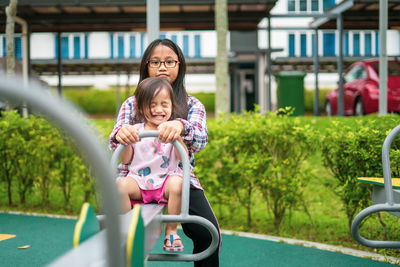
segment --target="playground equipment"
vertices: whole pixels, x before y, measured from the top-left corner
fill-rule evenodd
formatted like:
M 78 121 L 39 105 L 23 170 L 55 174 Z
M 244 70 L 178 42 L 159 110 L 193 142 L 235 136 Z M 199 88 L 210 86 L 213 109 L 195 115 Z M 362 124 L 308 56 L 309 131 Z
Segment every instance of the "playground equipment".
M 111 167 L 108 153 L 101 145 L 97 137 L 87 125 L 83 118 L 79 119 L 80 114 L 66 102 L 56 98 L 36 84 L 30 84 L 29 88 L 25 86 L 16 78 L 0 73 L 0 96 L 15 102 L 25 101 L 31 107 L 45 115 L 56 125 L 67 132 L 76 142 L 77 148 L 93 168 L 93 174 L 98 180 L 99 190 L 103 197 L 104 221 L 105 229 L 101 230 L 96 217 L 88 204 L 84 204 L 82 215 L 87 218 L 77 222 L 84 228 L 89 226 L 92 230 L 88 232 L 82 231 L 74 237 L 75 248 L 54 261 L 50 266 L 129 266 L 133 263 L 138 266 L 143 266 L 145 259 L 157 261 L 192 261 L 204 259 L 214 252 L 218 245 L 219 238 L 218 231 L 212 223 L 201 217 L 188 215 L 190 186 L 189 165 L 189 160 L 182 146 L 176 141 L 174 145 L 180 154 L 183 162 L 183 181 L 181 215 L 167 215 L 161 214 L 162 207 L 154 205 L 135 206 L 133 210 L 126 214 L 120 215 L 119 201 L 114 179 L 118 158 L 124 147 L 120 146 L 114 154 Z M 161 222 L 199 223 L 208 229 L 212 237 L 212 241 L 208 249 L 196 254 L 148 254 L 161 232 Z M 158 136 L 157 131 L 149 131 L 139 134 L 141 138 Z
M 400 217 L 400 194 L 400 190 L 396 190 L 392 188 L 392 183 L 389 154 L 391 145 L 396 136 L 400 133 L 400 124 L 387 135 L 382 148 L 382 156 L 383 174 L 384 178 L 371 178 L 360 178 L 359 180 L 375 184 L 373 188 L 373 197 L 372 195 L 373 205 L 361 211 L 354 219 L 351 228 L 351 232 L 355 240 L 361 244 L 369 247 L 380 248 L 400 248 L 400 241 L 385 241 L 369 240 L 363 237 L 359 233 L 359 227 L 364 218 L 374 213 L 382 211 L 386 211 Z M 382 183 L 382 179 L 384 183 L 384 187 L 377 185 Z M 394 183 L 398 182 L 398 178 L 394 178 Z

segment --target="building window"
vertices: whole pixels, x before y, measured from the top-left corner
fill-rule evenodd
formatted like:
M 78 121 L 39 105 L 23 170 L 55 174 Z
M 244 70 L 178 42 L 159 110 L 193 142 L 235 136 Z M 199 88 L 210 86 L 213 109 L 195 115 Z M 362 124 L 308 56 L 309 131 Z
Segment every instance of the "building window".
M 183 35 L 183 53 L 185 57 L 188 57 L 189 51 L 189 39 L 188 35 Z
M 73 58 L 75 59 L 79 59 L 81 55 L 80 50 L 80 36 L 74 36 L 73 39 L 73 49 L 74 47 L 73 55 L 74 53 Z
M 22 57 L 22 38 L 20 37 L 15 37 L 14 42 L 14 48 L 15 58 L 17 59 L 21 59 Z
M 335 33 L 324 33 L 323 36 L 323 55 L 326 56 L 334 56 L 335 54 Z
M 303 12 L 307 11 L 307 0 L 299 0 L 300 7 L 300 11 L 304 11 Z
M 289 56 L 290 56 L 294 57 L 295 55 L 295 35 L 293 34 L 289 34 Z
M 88 36 L 89 35 L 85 34 L 84 39 L 84 48 L 85 52 L 84 50 L 85 53 L 84 58 L 87 59 L 88 57 Z
M 66 35 L 65 37 L 61 37 L 61 57 L 62 59 L 66 59 L 69 58 L 69 39 Z M 55 58 L 58 58 L 58 37 L 56 34 L 55 39 Z
M 330 8 L 335 5 L 335 0 L 323 0 L 323 11 L 324 11 Z
M 140 56 L 142 56 L 144 52 L 144 34 L 143 32 L 140 36 Z
M 199 35 L 195 35 L 194 38 L 194 50 L 195 52 L 194 56 L 197 57 L 201 57 L 201 36 Z
M 304 57 L 307 56 L 307 38 L 306 34 L 301 34 L 300 37 L 300 56 Z
M 365 36 L 365 50 L 364 55 L 367 56 L 371 56 L 372 54 L 372 37 L 371 33 L 366 33 Z
M 295 10 L 295 4 L 296 6 L 295 1 L 296 0 L 288 0 L 288 11 L 290 12 L 294 12 Z
M 130 36 L 129 41 L 130 44 L 129 49 L 130 49 L 129 52 L 129 57 L 134 58 L 136 57 L 136 37 L 134 36 Z
M 3 39 L 3 57 L 6 57 L 7 56 L 6 49 L 7 51 L 6 44 L 6 37 L 1 38 Z
M 110 58 L 114 58 L 114 34 L 111 33 L 110 36 Z
M 165 39 L 166 38 L 166 34 L 159 34 L 159 39 Z
M 360 35 L 358 32 L 357 34 L 353 34 L 353 56 L 360 56 Z
M 118 58 L 124 58 L 124 36 L 118 36 Z
M 171 35 L 171 40 L 175 43 L 177 43 L 177 35 Z
M 376 32 L 375 39 L 375 53 L 378 57 L 379 53 L 379 32 Z
M 311 0 L 311 11 L 319 11 L 319 0 Z

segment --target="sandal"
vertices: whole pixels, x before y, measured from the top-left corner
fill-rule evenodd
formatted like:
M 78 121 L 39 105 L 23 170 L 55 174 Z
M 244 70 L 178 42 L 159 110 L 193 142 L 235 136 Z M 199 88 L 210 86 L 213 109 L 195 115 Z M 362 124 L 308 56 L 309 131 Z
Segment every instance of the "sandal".
M 183 245 L 179 246 L 172 246 L 174 240 L 181 240 L 181 238 L 177 235 L 168 235 L 170 236 L 165 236 L 163 249 L 164 251 L 177 252 L 183 251 L 184 247 Z M 170 240 L 171 246 L 166 246 L 166 241 L 169 240 Z

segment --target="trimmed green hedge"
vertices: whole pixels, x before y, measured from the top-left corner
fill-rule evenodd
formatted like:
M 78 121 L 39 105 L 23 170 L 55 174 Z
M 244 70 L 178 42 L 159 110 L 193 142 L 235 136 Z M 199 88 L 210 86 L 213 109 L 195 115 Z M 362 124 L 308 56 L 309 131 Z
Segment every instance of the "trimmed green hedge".
M 274 227 L 278 230 L 282 219 L 296 207 L 302 207 L 307 211 L 303 196 L 303 192 L 313 174 L 308 158 L 317 150 L 322 155 L 325 166 L 335 178 L 334 190 L 342 202 L 341 209 L 346 213 L 348 226 L 359 209 L 371 204 L 370 187 L 356 182 L 357 177 L 366 176 L 382 177 L 381 150 L 385 137 L 398 123 L 399 115 L 381 117 L 369 116 L 358 118 L 320 118 L 319 122 L 323 122 L 323 127 L 314 125 L 313 119 L 308 120 L 301 117 L 291 117 L 284 115 L 287 110 L 280 110 L 279 115 L 273 114 L 264 115 L 249 112 L 208 121 L 209 142 L 205 149 L 196 155 L 196 174 L 205 188 L 212 203 L 227 210 L 232 210 L 231 214 L 218 213 L 219 217 L 235 216 L 234 210 L 241 206 L 247 213 L 247 230 L 254 224 L 252 210 L 255 198 L 263 199 L 272 215 Z M 87 168 L 70 144 L 70 141 L 44 119 L 34 116 L 24 119 L 15 112 L 5 112 L 0 118 L 0 206 L 7 208 L 12 207 L 23 209 L 30 205 L 60 211 L 77 213 L 82 202 L 89 200 L 96 202 L 94 183 Z M 391 155 L 392 177 L 400 177 L 400 137 L 392 144 Z M 110 128 L 103 125 L 102 139 L 106 140 Z M 36 201 L 27 203 L 28 198 Z
M 80 89 L 68 89 L 63 91 L 65 98 L 73 103 L 88 114 L 115 114 L 116 110 L 116 89 L 107 90 L 89 89 L 90 90 Z M 207 112 L 213 113 L 215 110 L 215 93 L 194 93 L 193 96 L 197 98 L 203 103 L 205 107 Z M 123 89 L 121 89 L 120 98 L 121 98 L 120 103 L 122 104 L 127 97 L 126 91 Z M 127 95 L 129 96 L 133 94 L 133 90 Z

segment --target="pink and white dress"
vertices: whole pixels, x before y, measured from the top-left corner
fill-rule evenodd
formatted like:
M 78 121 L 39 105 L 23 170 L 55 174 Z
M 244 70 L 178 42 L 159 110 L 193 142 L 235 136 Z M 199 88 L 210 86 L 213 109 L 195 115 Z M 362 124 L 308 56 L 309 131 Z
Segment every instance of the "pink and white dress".
M 175 153 L 175 149 L 172 143 L 161 143 L 156 137 L 148 137 L 140 139 L 142 140 L 133 145 L 134 151 L 133 158 L 129 168 L 128 176 L 136 180 L 141 190 L 144 204 L 154 201 L 161 202 L 163 195 L 165 181 L 171 176 L 178 176 L 182 177 L 183 173 L 181 169 L 178 165 L 179 161 Z M 134 125 L 138 128 L 139 132 L 144 130 L 144 123 Z M 153 192 L 145 192 L 150 189 Z

